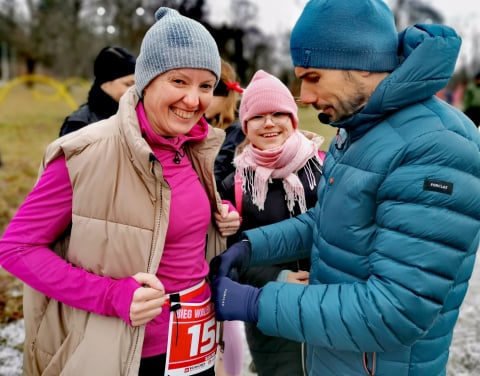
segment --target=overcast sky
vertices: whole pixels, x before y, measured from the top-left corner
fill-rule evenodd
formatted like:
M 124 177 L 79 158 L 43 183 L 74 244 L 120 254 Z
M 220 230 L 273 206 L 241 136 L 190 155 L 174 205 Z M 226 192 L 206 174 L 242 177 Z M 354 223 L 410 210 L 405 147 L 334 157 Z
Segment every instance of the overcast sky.
M 471 42 L 474 37 L 479 38 L 480 32 L 480 2 L 477 0 L 424 0 L 442 13 L 445 18 L 445 23 L 455 28 L 462 37 L 463 41 L 459 64 L 468 63 L 471 59 L 472 51 L 473 47 Z M 284 30 L 290 30 L 294 25 L 307 1 L 308 0 L 260 0 L 256 3 L 259 8 L 258 25 L 265 33 L 275 33 Z M 230 10 L 230 3 L 236 0 L 225 0 L 221 1 L 211 1 L 211 13 L 213 20 L 219 23 L 224 22 L 229 19 Z M 385 0 L 389 4 L 394 4 L 396 0 Z
M 259 27 L 269 32 L 292 27 L 308 0 L 259 0 L 256 4 L 259 8 Z M 452 24 L 452 26 L 457 26 L 461 22 L 477 20 L 480 15 L 480 6 L 478 0 L 424 0 L 442 13 L 448 23 Z M 212 14 L 219 19 L 228 18 L 229 7 L 231 2 L 236 0 L 211 1 Z M 386 0 L 387 4 L 394 4 L 396 0 Z

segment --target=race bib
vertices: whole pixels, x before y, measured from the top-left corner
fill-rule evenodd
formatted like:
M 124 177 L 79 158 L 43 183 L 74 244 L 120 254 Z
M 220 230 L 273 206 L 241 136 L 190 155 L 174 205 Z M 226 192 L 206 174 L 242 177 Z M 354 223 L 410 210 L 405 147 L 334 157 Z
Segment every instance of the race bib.
M 175 376 L 194 375 L 204 371 L 214 366 L 217 346 L 217 323 L 215 319 L 213 303 L 208 300 L 202 303 L 172 303 L 170 307 L 171 311 L 170 316 L 168 339 L 167 357 L 164 376 Z

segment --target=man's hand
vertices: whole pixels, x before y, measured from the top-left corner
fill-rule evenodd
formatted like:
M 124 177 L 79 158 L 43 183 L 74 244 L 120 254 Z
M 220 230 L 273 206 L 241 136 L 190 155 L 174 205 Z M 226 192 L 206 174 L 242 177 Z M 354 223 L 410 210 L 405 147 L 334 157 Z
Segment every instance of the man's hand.
M 214 216 L 218 230 L 222 236 L 227 237 L 236 234 L 240 226 L 240 217 L 238 212 L 234 210 L 229 212 L 229 204 L 222 204 L 221 213 L 215 212 Z
M 249 241 L 241 241 L 234 244 L 225 251 L 211 260 L 210 265 L 210 271 L 209 276 L 211 281 L 218 277 L 228 277 L 235 281 L 238 281 L 240 275 L 246 271 L 250 263 L 251 255 L 251 249 Z
M 155 275 L 146 273 L 136 273 L 133 277 L 137 282 L 144 286 L 137 289 L 134 293 L 130 308 L 130 320 L 132 326 L 140 326 L 147 323 L 162 312 L 162 307 L 167 298 L 163 285 L 161 283 Z
M 238 320 L 248 322 L 258 322 L 258 301 L 261 293 L 261 289 L 250 286 L 237 283 L 226 277 L 218 277 L 212 281 L 212 298 L 214 303 L 216 318 L 220 321 L 231 320 Z

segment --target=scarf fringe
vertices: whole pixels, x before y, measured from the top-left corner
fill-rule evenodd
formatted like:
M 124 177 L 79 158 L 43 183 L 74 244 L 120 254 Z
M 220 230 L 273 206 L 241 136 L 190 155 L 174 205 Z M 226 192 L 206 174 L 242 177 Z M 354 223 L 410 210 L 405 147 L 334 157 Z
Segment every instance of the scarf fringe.
M 249 144 L 240 155 L 235 158 L 235 164 L 242 179 L 242 192 L 251 192 L 252 202 L 257 206 L 260 211 L 264 211 L 264 205 L 268 191 L 268 184 L 272 182 L 272 178 L 281 178 L 285 192 L 285 199 L 287 207 L 291 215 L 295 216 L 295 203 L 298 203 L 301 214 L 307 211 L 304 188 L 298 176 L 298 170 L 304 168 L 310 190 L 314 190 L 317 185 L 314 170 L 316 169 L 321 170 L 323 164 L 318 155 L 318 149 L 314 143 L 308 140 L 303 135 L 295 134 L 287 142 L 276 150 L 271 150 L 261 151 L 255 150 Z

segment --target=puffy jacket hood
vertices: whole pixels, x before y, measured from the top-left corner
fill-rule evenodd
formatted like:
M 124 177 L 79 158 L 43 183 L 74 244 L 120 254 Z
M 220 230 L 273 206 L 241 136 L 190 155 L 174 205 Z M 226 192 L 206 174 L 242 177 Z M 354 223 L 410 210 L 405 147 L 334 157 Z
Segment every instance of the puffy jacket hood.
M 461 39 L 452 28 L 442 25 L 423 25 L 417 24 L 406 29 L 399 34 L 399 49 L 400 65 L 388 76 L 383 80 L 373 93 L 366 106 L 357 114 L 343 121 L 331 125 L 353 131 L 352 137 L 357 138 L 391 112 L 427 99 L 434 95 L 441 89 L 447 85 L 454 70 L 461 44 Z

